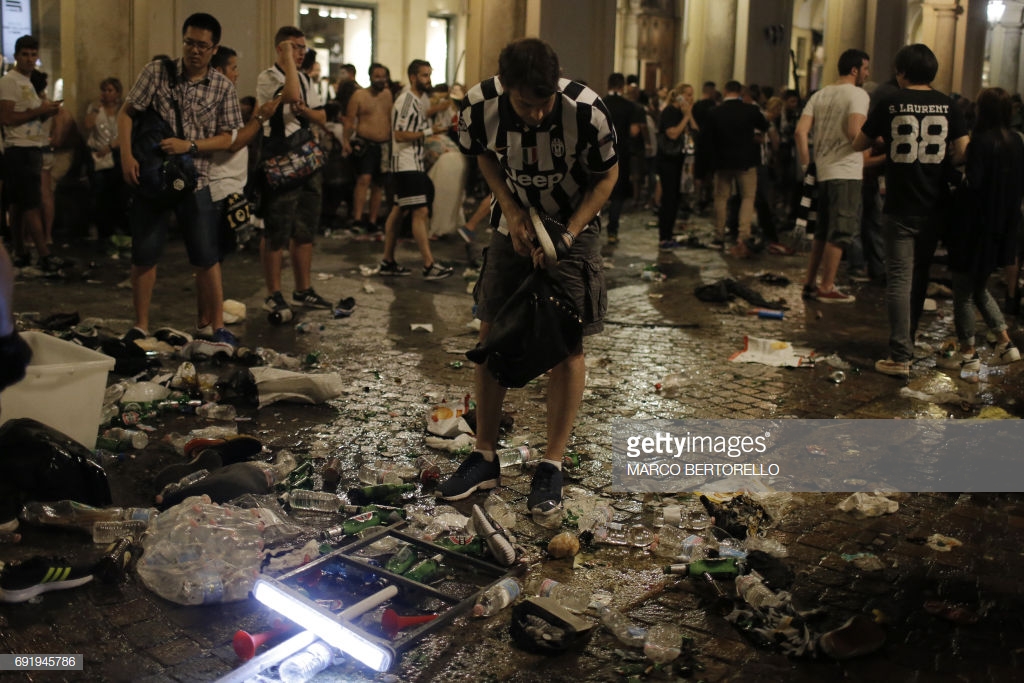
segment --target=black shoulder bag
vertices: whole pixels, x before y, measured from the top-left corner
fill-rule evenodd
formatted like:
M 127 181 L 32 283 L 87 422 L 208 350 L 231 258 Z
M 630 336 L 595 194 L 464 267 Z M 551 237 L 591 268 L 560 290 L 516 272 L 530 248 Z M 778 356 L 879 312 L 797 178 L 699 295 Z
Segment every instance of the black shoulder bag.
M 271 135 L 263 139 L 261 152 L 263 176 L 266 188 L 272 192 L 281 192 L 297 187 L 324 166 L 326 159 L 323 150 L 317 142 L 306 120 L 299 118 L 300 129 L 286 137 L 284 131 L 283 106 L 279 106 L 270 120 Z M 300 86 L 304 102 L 307 92 L 300 76 Z M 275 98 L 281 91 L 283 87 L 275 91 Z
M 168 78 L 172 104 L 175 114 L 177 131 L 173 129 L 161 116 L 153 104 L 133 116 L 131 143 L 133 155 L 139 165 L 139 183 L 135 191 L 149 201 L 166 206 L 172 206 L 193 192 L 197 185 L 197 174 L 193 158 L 190 154 L 177 155 L 164 153 L 160 148 L 160 141 L 172 137 L 184 138 L 181 110 L 173 92 L 178 81 L 175 64 L 167 58 L 162 63 Z

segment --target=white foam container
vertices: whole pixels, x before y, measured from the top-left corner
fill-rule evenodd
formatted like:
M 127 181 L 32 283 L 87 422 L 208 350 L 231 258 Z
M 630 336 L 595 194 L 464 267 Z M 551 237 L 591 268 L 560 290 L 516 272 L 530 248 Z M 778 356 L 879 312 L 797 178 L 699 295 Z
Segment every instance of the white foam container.
M 115 359 L 106 355 L 40 332 L 24 332 L 20 334 L 34 352 L 24 379 L 0 392 L 0 424 L 16 418 L 32 418 L 61 432 L 90 449 L 95 447 L 108 372 L 115 367 Z

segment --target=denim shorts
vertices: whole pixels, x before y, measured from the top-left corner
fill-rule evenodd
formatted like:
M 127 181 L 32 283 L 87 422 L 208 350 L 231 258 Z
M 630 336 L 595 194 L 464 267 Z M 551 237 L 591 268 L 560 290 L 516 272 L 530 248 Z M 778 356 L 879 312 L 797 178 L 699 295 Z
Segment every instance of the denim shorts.
M 567 258 L 559 261 L 554 271 L 554 278 L 573 302 L 584 320 L 583 335 L 595 334 L 603 330 L 603 318 L 607 309 L 607 294 L 599 250 L 600 234 L 595 223 L 577 237 Z M 484 322 L 492 322 L 501 307 L 519 287 L 533 269 L 532 259 L 516 254 L 510 236 L 495 231 L 490 244 L 485 253 L 480 279 L 474 291 L 477 308 L 477 317 Z
M 199 268 L 207 268 L 220 262 L 218 234 L 220 219 L 218 208 L 211 199 L 210 190 L 208 185 L 183 199 L 171 209 L 152 204 L 138 195 L 133 196 L 129 213 L 129 218 L 132 231 L 132 265 L 151 266 L 157 264 L 167 239 L 170 216 L 173 211 L 184 239 L 190 264 Z

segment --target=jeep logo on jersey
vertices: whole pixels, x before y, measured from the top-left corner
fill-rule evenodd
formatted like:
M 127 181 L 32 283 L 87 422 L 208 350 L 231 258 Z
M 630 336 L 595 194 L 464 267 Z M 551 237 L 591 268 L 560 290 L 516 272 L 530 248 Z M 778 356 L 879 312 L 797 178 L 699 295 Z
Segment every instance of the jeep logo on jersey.
M 510 169 L 511 178 L 516 183 L 522 187 L 533 187 L 539 189 L 546 189 L 554 187 L 564 178 L 564 174 L 560 173 L 545 174 L 545 173 L 532 174 L 525 172 L 516 171 L 515 169 Z
M 553 138 L 550 145 L 552 154 L 557 157 L 564 157 L 565 151 L 565 147 L 563 141 L 559 138 Z

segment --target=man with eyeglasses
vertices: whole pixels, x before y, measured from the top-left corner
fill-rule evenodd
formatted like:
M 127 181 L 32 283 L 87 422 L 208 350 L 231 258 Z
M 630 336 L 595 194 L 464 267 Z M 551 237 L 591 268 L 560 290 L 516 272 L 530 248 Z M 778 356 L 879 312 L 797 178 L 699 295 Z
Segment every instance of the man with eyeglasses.
M 152 106 L 173 130 L 178 130 L 178 108 L 183 137 L 168 137 L 159 145 L 165 154 L 191 154 L 194 158 L 197 180 L 196 189 L 170 209 L 138 195 L 134 196 L 130 212 L 132 232 L 132 260 L 131 279 L 136 325 L 122 338 L 129 343 L 149 336 L 149 308 L 156 281 L 156 266 L 166 242 L 170 213 L 173 209 L 195 273 L 197 293 L 197 332 L 209 336 L 213 343 L 212 353 L 232 355 L 239 342 L 224 326 L 222 278 L 218 238 L 219 213 L 211 198 L 209 183 L 210 153 L 228 148 L 232 143 L 231 131 L 243 127 L 237 92 L 230 80 L 208 66 L 221 38 L 221 26 L 215 17 L 205 13 L 196 13 L 187 18 L 182 26 L 183 58 L 173 63 L 173 82 L 163 61 L 155 60 L 146 65 L 128 94 L 118 117 L 119 140 L 131 140 L 133 116 Z M 121 148 L 123 176 L 130 187 L 139 186 L 139 162 L 134 157 L 130 144 Z
M 268 294 L 263 308 L 276 317 L 286 320 L 291 319 L 291 310 L 281 291 L 281 275 L 283 251 L 286 245 L 290 253 L 294 284 L 292 303 L 309 308 L 330 309 L 333 305 L 314 290 L 311 284 L 313 240 L 319 226 L 322 198 L 322 172 L 316 172 L 305 179 L 301 185 L 290 189 L 264 192 L 262 211 L 266 229 L 261 244 L 261 260 Z M 277 57 L 274 65 L 260 73 L 257 80 L 257 102 L 260 106 L 280 95 L 283 103 L 273 118 L 265 122 L 263 127 L 264 141 L 274 133 L 273 121 L 279 120 L 285 139 L 311 123 L 326 125 L 326 116 L 316 89 L 308 76 L 299 70 L 308 49 L 303 32 L 295 26 L 283 26 L 277 32 L 274 39 Z

